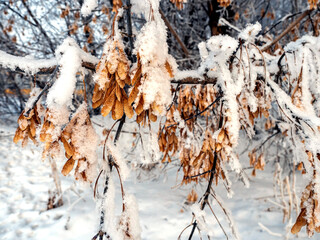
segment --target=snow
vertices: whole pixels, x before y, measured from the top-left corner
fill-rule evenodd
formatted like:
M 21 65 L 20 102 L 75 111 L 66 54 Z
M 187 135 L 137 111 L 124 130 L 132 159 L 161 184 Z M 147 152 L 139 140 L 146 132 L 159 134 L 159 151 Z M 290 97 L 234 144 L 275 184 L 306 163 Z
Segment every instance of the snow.
M 82 6 L 80 12 L 81 10 L 81 14 L 85 17 L 86 17 L 91 14 L 91 13 L 98 5 L 98 0 L 84 0 L 84 2 Z
M 126 161 L 124 160 L 120 150 L 111 142 L 108 142 L 107 144 L 107 148 L 113 159 L 119 168 L 120 174 L 122 181 L 124 181 L 128 178 L 130 174 L 130 170 L 127 165 Z
M 202 79 L 203 77 L 203 76 L 199 74 L 200 73 L 196 70 L 186 70 L 180 71 L 181 70 L 177 71 L 176 75 L 175 76 L 175 80 L 180 80 L 185 79 L 191 77 L 189 78 L 193 78 Z
M 31 56 L 20 57 L 12 55 L 0 50 L 0 64 L 4 67 L 10 68 L 12 70 L 16 70 L 16 68 L 18 68 L 28 73 L 33 74 L 37 73 L 41 68 L 49 68 L 54 66 L 58 63 L 56 59 L 35 59 Z
M 36 99 L 41 91 L 41 89 L 36 87 L 35 88 L 34 87 L 30 93 L 30 96 L 28 100 L 25 105 L 26 112 L 33 107 L 33 105 Z
M 36 147 L 28 147 L 23 149 L 12 142 L 14 128 L 7 125 L 0 125 L 0 209 L 0 239 L 6 240 L 17 239 L 50 240 L 56 239 L 85 240 L 90 239 L 96 234 L 98 229 L 100 209 L 93 197 L 93 186 L 85 185 L 74 181 L 72 177 L 61 177 L 64 203 L 62 207 L 46 211 L 46 205 L 49 189 L 53 190 L 54 186 L 48 161 L 41 161 L 41 150 Z M 138 205 L 139 219 L 133 222 L 133 228 L 138 236 L 139 224 L 141 229 L 141 239 L 145 240 L 154 239 L 176 239 L 180 233 L 192 221 L 192 211 L 188 205 L 184 203 L 187 195 L 194 186 L 183 186 L 177 187 L 176 172 L 179 166 L 169 168 L 163 172 L 158 179 L 149 179 L 152 174 L 148 172 L 146 176 L 149 180 L 137 180 L 134 172 L 125 182 L 125 188 L 127 192 L 126 200 L 132 208 L 130 215 L 136 218 L 134 201 L 131 195 L 135 196 Z M 226 191 L 223 186 L 214 186 L 215 194 L 221 196 L 217 199 L 228 208 L 233 218 L 232 223 L 237 226 L 240 238 L 248 240 L 275 240 L 279 238 L 268 233 L 267 229 L 274 233 L 286 235 L 285 229 L 286 225 L 282 223 L 282 210 L 266 199 L 276 201 L 272 187 L 272 178 L 268 177 L 273 169 L 273 165 L 267 165 L 265 172 L 258 172 L 256 178 L 250 177 L 251 188 L 247 189 L 231 175 L 230 179 L 234 182 L 232 188 L 235 193 L 232 199 L 226 198 Z M 108 214 L 111 226 L 116 226 L 121 209 L 121 199 L 120 188 L 116 173 L 113 173 L 114 183 L 113 191 L 111 184 L 110 195 L 114 191 L 114 201 L 110 197 Z M 228 235 L 232 239 L 228 220 L 216 200 L 209 202 Z M 208 208 L 205 208 L 205 214 L 208 219 L 208 224 L 215 239 L 226 239 Z M 298 193 L 307 181 L 297 174 Z M 205 190 L 206 184 L 199 184 L 195 189 L 200 197 Z M 182 235 L 182 239 L 186 239 L 192 229 L 188 228 Z M 299 239 L 308 239 L 303 229 Z M 247 158 L 241 158 L 244 165 L 248 164 Z M 63 162 L 57 162 L 58 168 L 62 168 Z M 289 235 L 289 239 L 296 239 L 293 235 Z M 197 230 L 194 239 L 198 239 Z M 240 148 L 246 148 L 242 144 Z M 102 176 L 100 182 L 104 181 Z
M 135 240 L 140 240 L 141 238 L 141 229 L 139 219 L 138 209 L 138 205 L 135 198 L 133 194 L 127 194 L 129 195 L 124 195 L 124 200 L 123 198 L 125 209 L 125 210 L 122 214 L 120 219 L 120 223 L 123 225 L 119 228 L 124 234 L 125 235 L 127 231 L 127 233 L 131 236 L 129 237 L 124 236 L 124 238 L 122 239 Z
M 58 78 L 50 89 L 47 98 L 47 106 L 50 108 L 56 105 L 61 106 L 65 105 L 70 106 L 72 102 L 71 102 L 76 85 L 77 77 L 77 73 L 80 69 L 83 61 L 93 62 L 94 64 L 98 62 L 98 59 L 81 50 L 73 38 L 68 37 L 64 41 L 56 50 L 55 54 L 58 61 L 60 73 Z
M 150 0 L 150 6 L 152 11 L 149 15 L 148 22 L 144 25 L 136 39 L 134 53 L 139 55 L 142 66 L 143 81 L 140 87 L 140 94 L 144 94 L 144 109 L 148 109 L 153 102 L 155 102 L 164 109 L 164 108 L 170 104 L 171 100 L 171 93 L 170 76 L 165 66 L 168 61 L 174 76 L 177 68 L 177 65 L 173 57 L 168 54 L 167 36 L 166 27 L 158 11 L 159 5 L 159 0 Z
M 259 33 L 260 32 L 262 27 L 260 23 L 258 22 L 254 24 L 248 24 L 245 29 L 240 32 L 238 38 L 243 40 L 247 42 L 248 43 L 254 43 L 254 41 L 256 37 Z
M 54 104 L 63 105 L 71 105 L 71 102 L 77 79 L 76 74 L 81 66 L 81 60 L 76 42 L 71 38 L 67 38 L 60 47 L 57 48 L 56 53 L 59 62 L 60 68 L 60 73 L 59 77 L 49 91 L 47 99 L 47 105 L 50 109 Z
M 36 59 L 33 57 L 29 55 L 24 57 L 11 55 L 1 50 L 0 51 L 0 65 L 1 65 L 14 71 L 18 68 L 23 71 L 30 74 L 35 74 L 45 68 L 50 68 L 56 66 L 59 62 L 59 58 L 61 58 L 57 52 L 56 53 L 56 57 L 58 58 L 46 59 Z M 95 57 L 90 54 L 85 52 L 79 48 L 79 54 L 82 61 L 97 64 L 99 60 Z M 64 43 L 69 42 L 71 46 L 72 45 L 75 46 L 75 43 L 70 43 L 72 42 L 71 38 L 67 38 Z M 60 45 L 60 49 L 60 50 L 64 50 L 61 47 Z

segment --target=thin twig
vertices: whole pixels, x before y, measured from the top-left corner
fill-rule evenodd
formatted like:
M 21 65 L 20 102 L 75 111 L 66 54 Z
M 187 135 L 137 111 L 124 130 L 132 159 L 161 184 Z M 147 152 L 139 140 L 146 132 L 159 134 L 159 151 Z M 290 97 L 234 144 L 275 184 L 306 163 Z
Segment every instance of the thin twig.
M 259 147 L 254 149 L 252 152 L 253 153 L 254 153 L 261 149 L 263 145 L 267 142 L 273 137 L 280 133 L 281 132 L 279 128 L 278 128 L 276 132 L 265 139 L 265 140 Z
M 165 16 L 161 9 L 159 9 L 160 14 L 166 25 L 170 31 L 181 47 L 183 51 L 188 58 L 189 54 L 189 53 L 186 47 L 175 30 L 173 28 L 170 23 Z
M 293 22 L 278 36 L 270 43 L 269 43 L 262 47 L 261 51 L 265 51 L 267 50 L 281 39 L 293 28 L 304 18 L 312 12 L 312 9 L 309 9 L 304 12 Z
M 221 99 L 223 95 L 221 94 L 220 94 L 216 97 L 215 101 L 214 101 L 210 104 L 203 110 L 202 111 L 197 113 L 197 114 L 192 115 L 189 117 L 185 119 L 182 120 L 187 121 L 188 121 L 200 115 L 206 111 L 210 108 Z M 163 128 L 170 128 L 174 126 L 179 125 L 179 123 L 175 123 L 175 124 L 170 125 L 166 127 Z
M 227 240 L 229 239 L 228 236 L 225 231 L 222 225 L 214 212 L 209 202 L 207 203 L 211 211 L 219 225 L 223 232 Z
M 53 80 L 58 70 L 58 65 L 57 65 L 50 78 L 49 81 L 48 81 L 43 89 L 34 100 L 31 105 L 28 109 L 25 109 L 24 117 L 25 116 L 29 116 L 29 115 L 31 111 L 36 105 L 37 103 L 45 92 L 52 86 L 53 82 Z
M 216 155 L 215 153 L 213 163 L 211 170 L 211 172 L 209 180 L 206 191 L 202 197 L 202 203 L 200 208 L 202 211 L 205 207 L 207 203 L 210 194 L 211 188 L 211 184 L 212 186 L 214 176 L 216 172 L 216 168 L 218 157 L 217 153 Z M 191 240 L 193 236 L 195 229 L 197 226 L 197 222 L 198 221 L 194 220 L 193 225 L 193 227 L 188 239 Z M 223 123 L 223 117 L 220 117 L 219 124 L 219 129 L 222 127 Z

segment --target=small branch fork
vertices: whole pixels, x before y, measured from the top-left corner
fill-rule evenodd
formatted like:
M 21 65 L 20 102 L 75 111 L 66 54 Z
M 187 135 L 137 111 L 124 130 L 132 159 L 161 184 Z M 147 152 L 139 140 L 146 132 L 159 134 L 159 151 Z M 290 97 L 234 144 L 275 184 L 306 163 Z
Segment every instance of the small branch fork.
M 109 181 L 113 165 L 114 166 L 115 166 L 119 176 L 121 186 L 122 198 L 124 198 L 124 191 L 122 182 L 118 166 L 116 165 L 112 155 L 109 154 L 108 157 L 109 166 L 110 170 L 106 172 L 105 186 L 104 187 L 102 204 L 100 216 L 100 229 L 98 233 L 92 238 L 92 240 L 96 240 L 99 236 L 99 240 L 103 240 L 104 235 L 107 239 L 111 239 L 111 238 L 104 230 L 104 225 L 105 211 L 103 207 L 104 202 L 103 201 L 107 194 Z M 130 0 L 127 0 L 127 7 L 125 8 L 126 12 L 127 22 L 127 29 L 129 37 L 129 57 L 132 62 L 134 60 L 132 56 L 133 46 L 132 32 L 131 13 L 131 5 Z M 126 115 L 124 113 L 122 117 L 119 121 L 118 121 L 114 123 L 120 122 L 119 123 L 115 136 L 114 143 L 115 145 L 119 139 L 122 129 L 126 119 Z M 104 146 L 103 155 L 104 161 L 105 159 L 105 153 L 106 149 L 105 148 L 107 140 L 107 139 L 109 135 L 108 133 Z M 123 206 L 123 211 L 124 209 L 124 204 Z
M 26 117 L 29 116 L 29 115 L 31 111 L 36 105 L 37 103 L 45 92 L 52 86 L 54 78 L 55 77 L 59 67 L 57 66 L 59 65 L 57 65 L 52 74 L 50 78 L 43 89 L 42 90 L 34 100 L 29 108 L 27 109 L 26 110 L 24 114 Z
M 105 199 L 108 189 L 110 176 L 112 169 L 113 166 L 117 167 L 114 162 L 113 156 L 109 155 L 108 156 L 108 161 L 110 169 L 109 171 L 106 171 L 106 177 L 104 186 L 103 197 L 100 215 L 100 227 L 99 231 L 92 239 L 92 240 L 96 240 L 99 236 L 99 240 L 103 240 L 104 235 L 107 239 L 111 239 L 109 235 L 102 229 L 104 229 L 104 225 L 105 211 L 103 207 L 104 203 L 103 200 Z M 119 124 L 116 133 L 114 141 L 115 145 L 118 140 L 124 124 L 125 122 L 125 115 L 123 115 L 123 117 L 119 120 Z M 107 139 L 110 135 L 108 134 L 105 141 L 103 154 L 104 156 L 104 161 L 105 159 L 105 151 L 106 151 L 105 147 Z M 122 183 L 121 183 L 121 187 L 122 193 L 123 195 L 123 190 Z M 119 174 L 120 182 L 121 182 L 122 182 L 120 176 Z M 114 122 L 117 123 L 118 121 Z M 117 171 L 119 171 L 118 168 Z
M 208 199 L 210 195 L 211 191 L 210 192 L 211 188 L 213 182 L 214 176 L 216 172 L 216 168 L 218 157 L 217 152 L 214 156 L 214 159 L 212 167 L 210 171 L 210 176 L 206 191 L 202 197 L 202 203 L 200 209 L 203 210 L 208 203 Z M 193 236 L 194 232 L 197 227 L 197 222 L 198 221 L 194 220 L 192 229 L 190 234 L 188 240 L 191 240 Z M 219 130 L 223 125 L 223 118 L 221 115 L 219 122 Z
M 260 144 L 258 148 L 256 148 L 251 152 L 254 153 L 260 150 L 263 146 L 265 144 L 272 138 L 279 134 L 280 132 L 281 134 L 281 131 L 278 127 L 276 131 L 276 132 L 269 136 Z

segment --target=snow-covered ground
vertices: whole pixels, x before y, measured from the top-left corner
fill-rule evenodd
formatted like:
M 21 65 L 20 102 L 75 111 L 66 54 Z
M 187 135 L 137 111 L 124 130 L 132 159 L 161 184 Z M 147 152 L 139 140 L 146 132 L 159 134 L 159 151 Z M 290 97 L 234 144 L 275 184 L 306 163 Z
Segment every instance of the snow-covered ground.
M 72 177 L 61 177 L 64 194 L 63 196 L 64 206 L 46 211 L 49 189 L 54 189 L 49 162 L 41 160 L 41 149 L 29 145 L 25 150 L 12 142 L 14 127 L 7 126 L 2 124 L 0 132 L 0 239 L 6 240 L 17 239 L 42 239 L 89 240 L 97 233 L 99 219 L 99 212 L 94 200 L 92 186 L 85 185 L 74 181 Z M 182 230 L 191 223 L 192 215 L 189 206 L 184 202 L 192 186 L 175 187 L 180 183 L 176 179 L 177 168 L 169 165 L 167 170 L 162 172 L 159 178 L 142 181 L 136 180 L 136 173 L 132 173 L 130 178 L 125 182 L 125 187 L 129 193 L 134 194 L 138 202 L 140 222 L 142 233 L 142 239 L 149 240 L 160 240 L 177 239 Z M 250 178 L 251 188 L 245 188 L 241 182 L 235 182 L 232 187 L 235 194 L 231 200 L 226 197 L 226 191 L 222 186 L 214 187 L 226 206 L 231 212 L 239 232 L 241 239 L 252 240 L 260 240 L 285 239 L 286 231 L 286 223 L 282 222 L 283 217 L 281 209 L 275 204 L 269 201 L 276 201 L 273 196 L 273 179 L 272 174 L 266 174 L 271 169 L 267 169 L 265 173 L 258 172 L 256 178 Z M 214 235 L 213 239 L 227 239 L 207 207 L 207 220 Z M 217 203 L 213 201 L 213 209 L 231 240 L 230 228 L 223 212 Z M 119 211 L 121 207 L 120 188 L 115 174 L 117 200 Z M 195 188 L 200 197 L 206 188 L 205 184 L 201 184 Z M 184 233 L 181 239 L 186 239 L 192 229 L 188 228 Z M 307 239 L 304 228 L 299 239 Z M 268 233 L 261 224 L 270 230 L 272 234 Z M 199 239 L 197 230 L 194 239 Z M 297 238 L 289 234 L 290 239 Z M 202 239 L 208 239 L 204 234 Z M 317 235 L 312 239 L 319 239 Z

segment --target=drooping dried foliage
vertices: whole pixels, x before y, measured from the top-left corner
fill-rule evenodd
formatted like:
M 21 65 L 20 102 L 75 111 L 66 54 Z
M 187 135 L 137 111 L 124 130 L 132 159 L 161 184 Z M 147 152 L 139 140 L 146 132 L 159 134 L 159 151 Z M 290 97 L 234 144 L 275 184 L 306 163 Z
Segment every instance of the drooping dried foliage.
M 102 106 L 101 113 L 103 116 L 107 116 L 112 111 L 112 118 L 115 120 L 120 119 L 124 112 L 130 119 L 133 115 L 133 110 L 125 89 L 125 86 L 131 85 L 131 80 L 129 74 L 129 63 L 127 58 L 124 52 L 122 44 L 117 40 L 112 39 L 108 41 L 107 48 L 105 52 L 97 66 L 97 70 L 96 83 L 94 89 L 92 100 L 93 104 L 91 105 L 95 108 Z
M 177 158 L 182 170 L 181 184 L 186 184 L 204 182 L 208 183 L 207 191 L 200 200 L 200 211 L 209 203 L 208 198 L 215 198 L 212 192 L 212 184 L 222 182 L 231 194 L 231 185 L 228 174 L 232 172 L 247 185 L 248 179 L 242 167 L 245 163 L 239 157 L 237 150 L 240 138 L 255 141 L 263 136 L 267 137 L 257 146 L 249 147 L 247 161 L 253 176 L 264 170 L 271 158 L 277 159 L 274 178 L 281 192 L 284 218 L 290 220 L 294 206 L 299 215 L 290 231 L 295 235 L 305 226 L 309 237 L 320 230 L 319 182 L 320 140 L 320 105 L 318 100 L 320 96 L 320 61 L 319 54 L 320 50 L 318 1 L 308 1 L 310 9 L 305 16 L 312 14 L 313 21 L 309 19 L 304 22 L 304 26 L 293 27 L 288 30 L 289 40 L 297 40 L 283 46 L 277 37 L 267 33 L 277 26 L 273 26 L 270 30 L 263 29 L 259 23 L 245 27 L 238 34 L 213 36 L 206 41 L 201 41 L 199 45 L 200 54 L 194 71 L 177 71 L 177 61 L 169 52 L 165 22 L 159 12 L 159 2 L 150 0 L 145 25 L 137 25 L 134 47 L 131 51 L 126 50 L 130 37 L 123 33 L 120 24 L 123 19 L 123 4 L 122 0 L 113 0 L 112 10 L 114 14 L 111 33 L 106 42 L 100 59 L 94 69 L 92 96 L 92 109 L 100 108 L 101 116 L 106 117 L 110 114 L 112 118 L 124 124 L 124 119 L 136 117 L 134 122 L 142 129 L 151 129 L 155 123 L 159 125 L 156 141 L 161 155 L 161 163 L 172 163 Z M 64 148 L 65 161 L 61 173 L 66 176 L 74 170 L 75 179 L 90 182 L 95 180 L 99 171 L 105 173 L 107 180 L 113 167 L 117 170 L 121 180 L 121 167 L 115 154 L 105 151 L 111 129 L 106 136 L 103 155 L 103 163 L 99 166 L 96 153 L 99 142 L 99 138 L 95 132 L 90 116 L 90 108 L 85 98 L 76 111 L 69 105 L 50 105 L 44 110 L 38 101 L 29 112 L 23 111 L 18 120 L 19 125 L 14 138 L 15 143 L 22 141 L 22 146 L 26 145 L 29 138 L 36 144 L 38 138 L 43 144 L 43 158 L 59 159 L 63 154 Z M 128 212 L 133 211 L 126 195 L 123 191 L 123 210 L 118 230 L 122 232 L 124 239 L 139 239 L 138 233 L 133 230 L 135 223 Z M 292 201 L 291 196 L 295 194 L 295 178 L 296 170 L 306 175 L 309 182 L 302 194 L 300 205 Z M 217 12 L 237 10 L 237 1 L 219 0 L 213 3 L 218 4 Z M 170 5 L 163 4 L 170 9 L 173 4 L 180 12 L 187 11 L 189 2 L 179 0 L 171 1 Z M 89 25 L 84 25 L 88 45 L 83 47 L 92 50 L 94 30 Z M 279 161 L 285 161 L 293 176 L 282 178 L 283 170 L 280 165 Z M 296 39 L 299 27 L 306 32 L 313 28 L 313 35 Z M 239 23 L 251 17 L 244 11 L 241 16 L 235 12 L 233 19 Z M 195 203 L 198 197 L 197 192 L 193 191 L 186 197 L 190 203 Z M 66 6 L 59 17 L 66 18 L 70 15 L 70 7 Z M 77 34 L 78 28 L 76 21 L 70 29 L 70 34 Z M 81 62 L 77 71 L 84 71 L 84 59 L 79 58 Z M 288 209 L 284 195 L 285 190 L 290 195 Z M 109 8 L 104 6 L 101 11 L 110 17 Z M 284 149 L 288 155 L 274 154 L 280 149 Z M 215 26 L 210 18 L 209 22 L 211 35 Z M 270 11 L 266 22 L 275 18 Z M 265 16 L 265 9 L 261 9 L 261 15 Z M 214 4 L 210 1 L 208 12 Z M 82 92 L 87 93 L 85 83 Z M 191 226 L 197 227 L 196 219 Z M 232 29 L 238 29 L 229 22 Z M 108 32 L 105 25 L 103 32 Z M 133 51 L 133 56 L 126 54 Z M 74 76 L 78 80 L 80 75 Z

